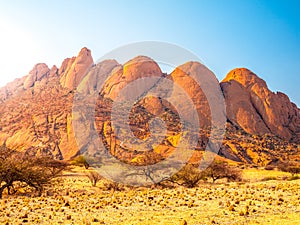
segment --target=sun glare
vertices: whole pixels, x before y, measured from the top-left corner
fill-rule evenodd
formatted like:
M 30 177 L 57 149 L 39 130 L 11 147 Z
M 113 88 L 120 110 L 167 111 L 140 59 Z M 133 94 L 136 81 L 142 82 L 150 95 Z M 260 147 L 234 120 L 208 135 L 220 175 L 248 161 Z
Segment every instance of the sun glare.
M 4 86 L 8 82 L 13 81 L 15 78 L 24 76 L 28 72 L 35 62 L 34 62 L 37 58 L 37 52 L 34 41 L 30 33 L 19 27 L 14 24 L 10 23 L 3 19 L 0 19 L 0 28 L 1 32 L 0 37 L 0 60 L 1 64 L 0 77 L 0 86 Z

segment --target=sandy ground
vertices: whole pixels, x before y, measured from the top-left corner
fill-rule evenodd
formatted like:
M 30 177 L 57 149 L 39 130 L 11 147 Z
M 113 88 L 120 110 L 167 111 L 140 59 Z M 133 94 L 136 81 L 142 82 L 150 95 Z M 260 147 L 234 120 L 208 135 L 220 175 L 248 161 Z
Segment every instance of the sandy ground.
M 246 176 L 255 175 L 253 179 L 248 182 L 238 183 L 201 184 L 196 188 L 187 189 L 182 187 L 170 189 L 127 188 L 122 191 L 104 191 L 104 183 L 99 183 L 96 187 L 92 187 L 87 178 L 83 176 L 66 176 L 60 179 L 41 197 L 32 197 L 20 194 L 13 196 L 4 195 L 0 202 L 0 224 L 77 224 L 168 224 L 238 224 L 296 224 L 300 224 L 300 180 L 289 181 L 273 180 L 260 182 L 257 171 L 245 171 Z

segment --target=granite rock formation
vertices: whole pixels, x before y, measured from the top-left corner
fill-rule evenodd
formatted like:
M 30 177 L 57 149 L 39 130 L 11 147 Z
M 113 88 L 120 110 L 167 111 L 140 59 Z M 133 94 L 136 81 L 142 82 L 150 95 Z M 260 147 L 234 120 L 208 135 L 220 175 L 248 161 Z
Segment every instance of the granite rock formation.
M 69 159 L 79 154 L 80 150 L 75 140 L 72 119 L 72 110 L 75 93 L 80 92 L 88 97 L 97 94 L 97 106 L 95 111 L 97 132 L 104 141 L 106 147 L 113 150 L 116 157 L 134 164 L 154 163 L 166 157 L 173 151 L 180 139 L 180 130 L 182 126 L 177 108 L 162 97 L 151 96 L 151 91 L 159 90 L 163 96 L 167 97 L 169 93 L 164 93 L 163 80 L 167 80 L 175 84 L 169 89 L 174 92 L 177 86 L 182 88 L 193 102 L 199 117 L 202 130 L 197 133 L 201 138 L 196 149 L 201 152 L 205 149 L 210 133 L 211 112 L 206 96 L 210 91 L 210 87 L 204 92 L 193 79 L 193 74 L 209 70 L 205 66 L 197 62 L 188 62 L 179 66 L 170 74 L 163 73 L 157 63 L 149 57 L 143 56 L 138 56 L 122 65 L 112 59 L 106 60 L 95 65 L 89 49 L 83 48 L 76 57 L 66 58 L 58 69 L 55 65 L 50 69 L 45 63 L 36 64 L 29 74 L 10 83 L 0 89 L 0 144 L 6 143 L 7 147 L 34 154 L 45 154 L 55 158 L 64 159 Z M 293 159 L 299 159 L 300 128 L 300 109 L 283 93 L 274 93 L 269 90 L 265 82 L 248 69 L 240 68 L 231 71 L 219 85 L 213 73 L 207 71 L 205 80 L 207 87 L 215 83 L 221 88 L 226 102 L 227 130 L 220 153 L 224 157 L 237 161 L 265 165 L 277 159 L 284 160 L 294 157 Z M 134 105 L 128 118 L 133 134 L 142 141 L 150 135 L 150 121 L 155 117 L 159 117 L 164 120 L 168 131 L 161 144 L 154 146 L 150 154 L 140 153 L 138 148 L 131 151 L 122 141 L 111 136 L 112 129 L 110 121 L 110 113 L 115 99 L 125 97 L 118 94 L 132 82 L 141 78 L 153 78 L 157 79 L 152 83 L 140 84 L 135 91 L 145 96 Z M 181 111 L 188 112 L 189 108 L 184 108 L 182 96 L 178 95 L 177 101 Z M 90 103 L 84 99 L 82 107 L 88 107 Z M 87 124 L 86 129 L 90 129 L 91 124 Z M 211 90 L 217 87 L 211 86 Z

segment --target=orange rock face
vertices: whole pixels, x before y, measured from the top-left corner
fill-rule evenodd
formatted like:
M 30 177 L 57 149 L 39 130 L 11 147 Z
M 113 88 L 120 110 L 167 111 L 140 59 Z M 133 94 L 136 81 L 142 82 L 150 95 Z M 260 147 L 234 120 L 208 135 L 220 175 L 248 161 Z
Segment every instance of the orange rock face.
M 227 104 L 227 118 L 233 123 L 238 125 L 247 132 L 253 134 L 265 134 L 270 133 L 278 136 L 286 140 L 296 141 L 300 141 L 300 112 L 296 105 L 290 102 L 289 98 L 285 94 L 278 92 L 279 93 L 274 93 L 269 90 L 265 82 L 249 70 L 242 68 L 232 70 L 221 83 L 221 85 Z
M 151 77 L 155 76 L 158 77 L 162 76 L 162 72 L 159 67 L 158 64 L 148 57 L 143 56 L 139 56 L 129 61 L 122 66 L 115 68 L 111 75 L 105 83 L 104 88 L 102 92 L 105 98 L 109 98 L 113 100 L 117 97 L 118 93 L 128 84 L 135 80 L 145 77 Z M 146 87 L 141 86 L 134 91 L 140 91 L 137 89 L 144 90 Z
M 48 75 L 50 70 L 47 65 L 43 63 L 44 64 L 39 64 L 35 65 L 33 69 L 32 69 L 24 82 L 24 88 L 27 89 L 33 86 L 36 81 L 39 81 L 44 77 Z
M 76 57 L 65 59 L 59 69 L 55 65 L 51 69 L 45 64 L 38 64 L 25 76 L 10 83 L 0 89 L 0 144 L 6 142 L 8 147 L 22 151 L 27 151 L 33 154 L 46 154 L 56 158 L 67 159 L 74 157 L 79 151 L 74 135 L 72 120 L 73 99 L 75 90 L 84 93 L 88 97 L 95 94 L 104 99 L 98 99 L 99 105 L 107 107 L 105 111 L 99 112 L 100 107 L 96 107 L 96 112 L 91 111 L 92 116 L 96 115 L 97 131 L 104 137 L 107 146 L 112 143 L 115 152 L 115 156 L 136 164 L 152 159 L 153 163 L 162 159 L 173 151 L 180 139 L 181 119 L 178 115 L 179 111 L 187 114 L 183 117 L 188 117 L 191 109 L 185 105 L 185 97 L 176 92 L 178 87 L 184 90 L 193 103 L 198 114 L 201 128 L 210 127 L 211 123 L 211 108 L 206 96 L 214 95 L 213 90 L 219 86 L 215 76 L 201 64 L 197 62 L 188 62 L 179 66 L 169 75 L 162 72 L 157 63 L 147 56 L 139 56 L 122 65 L 114 60 L 106 60 L 94 66 L 90 50 L 83 48 Z M 231 149 L 222 151 L 223 155 L 231 159 L 259 163 L 258 157 L 250 157 L 256 153 L 249 144 L 248 152 L 244 152 L 245 145 L 238 145 L 233 136 L 246 137 L 244 133 L 262 135 L 269 134 L 265 139 L 266 145 L 263 149 L 273 149 L 275 155 L 277 151 L 276 146 L 271 139 L 273 134 L 281 138 L 276 138 L 276 144 L 283 140 L 298 143 L 300 142 L 300 112 L 296 105 L 290 102 L 289 98 L 283 93 L 274 93 L 269 90 L 265 82 L 247 69 L 233 69 L 220 84 L 226 101 L 228 125 L 228 134 L 227 147 Z M 142 140 L 149 138 L 150 127 L 149 123 L 155 116 L 165 120 L 168 131 L 162 142 L 158 145 L 149 146 L 154 150 L 147 155 L 140 154 L 138 149 L 128 150 L 131 146 L 115 138 L 111 133 L 110 115 L 113 102 L 118 98 L 124 97 L 119 95 L 125 87 L 137 80 L 153 77 L 157 80 L 149 85 L 149 80 L 136 86 L 131 93 L 141 93 L 146 97 L 137 102 L 125 119 L 129 119 L 132 132 Z M 156 89 L 166 96 L 171 93 L 164 93 L 163 79 L 173 83 L 169 90 L 174 94 L 178 109 L 163 98 L 151 95 L 151 91 Z M 199 150 L 203 150 L 207 142 L 209 135 L 206 131 L 200 134 L 203 140 L 199 144 Z M 200 86 L 195 81 L 195 74 L 202 74 L 204 79 L 198 82 Z M 82 102 L 83 108 L 94 102 Z M 85 125 L 85 130 L 91 129 L 90 123 Z M 256 140 L 261 140 L 260 135 Z M 294 147 L 288 151 L 294 151 Z M 205 89 L 200 88 L 202 84 Z
M 55 65 L 50 70 L 46 64 L 42 63 L 35 65 L 28 75 L 11 83 L 0 89 L 0 109 L 2 117 L 0 121 L 0 144 L 6 142 L 8 147 L 22 151 L 27 151 L 37 155 L 45 154 L 60 159 L 69 159 L 78 153 L 78 149 L 73 130 L 72 123 L 72 113 L 73 93 L 69 92 L 69 89 L 74 89 L 85 75 L 94 62 L 89 49 L 83 48 L 77 56 L 70 59 L 65 59 L 59 70 Z
M 201 127 L 209 127 L 211 124 L 211 113 L 209 104 L 206 96 L 205 90 L 200 87 L 194 79 L 197 76 L 203 76 L 203 82 L 205 81 L 210 85 L 214 82 L 213 79 L 216 79 L 213 73 L 208 74 L 205 70 L 203 65 L 197 62 L 188 62 L 182 65 L 181 65 L 174 70 L 170 75 L 171 80 L 177 85 L 178 85 L 187 93 L 189 97 L 192 101 L 197 110 L 200 124 Z M 188 114 L 185 116 L 189 116 L 190 109 L 181 107 L 181 110 Z M 177 100 L 178 102 L 185 101 L 185 98 L 183 98 L 179 94 L 175 94 L 178 96 Z M 208 91 L 214 90 L 214 86 L 209 90 L 209 87 L 206 91 Z M 184 106 L 184 102 L 182 102 L 183 107 Z
M 185 131 L 180 132 L 184 124 L 190 128 L 189 133 L 193 137 L 198 135 L 197 130 L 209 130 L 211 126 L 210 108 L 206 96 L 212 93 L 216 88 L 220 89 L 218 81 L 211 71 L 201 64 L 197 62 L 188 62 L 177 67 L 170 75 L 162 73 L 156 62 L 149 58 L 144 56 L 139 56 L 122 65 L 115 67 L 110 76 L 106 81 L 103 90 L 100 92 L 97 111 L 97 127 L 100 134 L 103 133 L 104 141 L 110 149 L 114 149 L 112 153 L 119 159 L 131 162 L 138 163 L 135 159 L 145 158 L 158 159 L 165 157 L 174 150 L 174 143 L 178 143 L 182 135 Z M 142 145 L 138 148 L 136 144 L 139 141 L 127 134 L 132 131 L 137 138 L 141 140 L 146 140 L 151 135 L 149 134 L 152 118 L 159 118 L 164 121 L 167 131 L 166 137 L 161 131 L 157 132 L 162 135 L 162 142 L 157 145 L 149 145 L 151 150 L 149 154 L 144 155 L 138 152 L 144 147 Z M 131 99 L 131 95 L 138 93 L 137 97 L 141 97 L 133 106 L 131 111 L 124 114 L 120 113 L 117 118 L 118 133 L 124 136 L 125 141 L 109 135 L 113 129 L 109 122 L 113 102 L 121 98 L 124 109 L 128 106 L 126 100 Z M 131 131 L 123 130 L 126 126 L 121 121 L 128 120 Z M 198 147 L 207 145 L 205 140 L 200 140 Z M 200 85 L 195 81 L 196 77 L 201 77 Z M 199 126 L 192 124 L 197 120 L 200 124 Z M 135 86 L 134 81 L 142 80 Z M 121 92 L 128 87 L 128 92 Z M 187 104 L 188 99 L 191 104 Z M 106 105 L 104 109 L 100 108 Z
M 72 89 L 76 88 L 81 81 L 88 72 L 91 67 L 93 64 L 93 59 L 91 55 L 91 51 L 90 50 L 86 48 L 82 48 L 77 57 L 72 57 L 74 58 L 64 60 L 59 70 L 60 78 L 60 82 L 63 87 L 70 89 Z

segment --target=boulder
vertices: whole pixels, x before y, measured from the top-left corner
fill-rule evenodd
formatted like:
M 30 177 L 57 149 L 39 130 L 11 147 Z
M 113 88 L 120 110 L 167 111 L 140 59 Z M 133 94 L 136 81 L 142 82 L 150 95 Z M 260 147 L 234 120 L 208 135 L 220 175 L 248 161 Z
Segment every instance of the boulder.
M 249 133 L 260 134 L 264 134 L 271 133 L 280 137 L 285 140 L 300 140 L 299 131 L 300 133 L 300 111 L 295 104 L 293 104 L 285 94 L 279 92 L 275 93 L 269 90 L 265 81 L 261 79 L 255 74 L 249 70 L 244 68 L 238 68 L 229 72 L 226 77 L 221 83 L 222 90 L 223 90 L 227 105 L 227 116 L 230 121 L 237 124 Z

